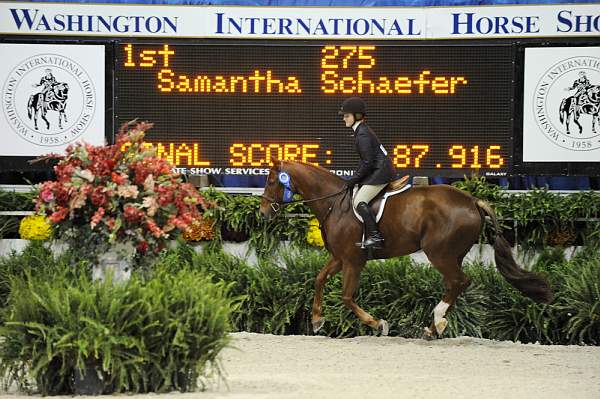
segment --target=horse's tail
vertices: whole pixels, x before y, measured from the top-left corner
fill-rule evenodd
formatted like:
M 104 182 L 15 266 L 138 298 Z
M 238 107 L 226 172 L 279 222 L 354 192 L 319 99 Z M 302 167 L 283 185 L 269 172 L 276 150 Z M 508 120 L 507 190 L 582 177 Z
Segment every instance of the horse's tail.
M 496 266 L 501 275 L 514 287 L 524 295 L 539 303 L 550 303 L 553 299 L 553 293 L 546 279 L 541 275 L 521 269 L 515 261 L 511 251 L 510 245 L 502 235 L 495 213 L 489 204 L 482 200 L 477 200 L 476 204 L 483 216 L 486 214 L 491 218 L 495 231 L 493 246 Z
M 570 98 L 564 98 L 561 102 L 559 108 L 559 117 L 560 123 L 563 123 L 564 119 L 564 115 L 568 115 L 568 109 L 567 100 Z
M 34 109 L 35 111 L 34 99 L 34 95 L 30 95 L 30 97 L 28 101 L 27 111 L 28 113 L 28 118 L 31 119 L 32 119 L 32 114 Z

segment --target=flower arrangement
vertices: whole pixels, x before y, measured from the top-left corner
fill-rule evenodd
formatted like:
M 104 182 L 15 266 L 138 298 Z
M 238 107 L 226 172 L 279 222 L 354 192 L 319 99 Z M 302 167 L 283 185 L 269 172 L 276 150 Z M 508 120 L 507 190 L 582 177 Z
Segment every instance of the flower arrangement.
M 49 158 L 60 158 L 54 169 L 58 180 L 44 182 L 38 188 L 36 207 L 37 214 L 46 215 L 52 224 L 56 237 L 65 241 L 73 247 L 83 248 L 93 260 L 116 244 L 134 247 L 137 255 L 146 257 L 157 254 L 165 246 L 167 241 L 182 233 L 195 221 L 202 221 L 201 208 L 206 209 L 211 206 L 190 183 L 183 183 L 181 176 L 172 172 L 172 167 L 167 161 L 156 156 L 155 149 L 142 142 L 146 132 L 153 124 L 133 122 L 123 126 L 114 145 L 100 146 L 78 143 L 67 148 L 65 156 L 50 155 Z
M 315 246 L 319 247 L 323 247 L 324 243 L 321 232 L 319 223 L 317 219 L 314 218 L 310 220 L 307 232 L 306 238 L 308 243 Z
M 19 232 L 21 238 L 28 240 L 44 240 L 49 239 L 52 235 L 52 227 L 48 220 L 45 216 L 39 215 L 30 215 L 23 218 L 20 223 Z

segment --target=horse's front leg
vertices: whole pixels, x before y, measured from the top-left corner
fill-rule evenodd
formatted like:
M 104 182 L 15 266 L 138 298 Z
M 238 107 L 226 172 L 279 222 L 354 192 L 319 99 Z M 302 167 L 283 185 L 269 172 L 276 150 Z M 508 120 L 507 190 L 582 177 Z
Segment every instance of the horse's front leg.
M 355 303 L 353 297 L 359 282 L 359 278 L 361 270 L 364 265 L 364 260 L 362 264 L 344 263 L 343 268 L 343 280 L 342 301 L 347 308 L 352 309 L 359 319 L 365 324 L 380 332 L 384 336 L 388 335 L 389 331 L 389 327 L 388 322 L 382 319 L 378 320 L 374 318 Z
M 50 130 L 50 124 L 46 117 L 46 111 L 42 110 L 41 113 L 41 117 L 45 122 L 48 130 L 49 128 Z
M 328 279 L 333 276 L 341 270 L 342 262 L 331 255 L 326 264 L 319 273 L 315 281 L 315 291 L 312 312 L 312 319 L 313 331 L 316 333 L 321 329 L 324 323 L 324 320 L 322 316 L 322 307 L 324 286 Z
M 575 124 L 579 127 L 579 133 L 582 134 L 583 128 L 581 124 L 580 124 L 578 120 L 580 116 L 580 112 L 578 111 L 576 111 L 574 115 L 573 122 L 574 120 Z

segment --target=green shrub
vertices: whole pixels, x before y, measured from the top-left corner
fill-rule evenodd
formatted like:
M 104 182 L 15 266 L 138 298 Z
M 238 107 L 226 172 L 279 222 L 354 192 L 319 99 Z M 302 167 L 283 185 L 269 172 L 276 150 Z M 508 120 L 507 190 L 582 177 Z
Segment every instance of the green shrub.
M 23 278 L 27 275 L 33 275 L 40 276 L 40 278 L 51 277 L 57 270 L 61 271 L 69 271 L 70 276 L 74 276 L 78 273 L 83 272 L 88 269 L 83 266 L 88 264 L 79 259 L 75 252 L 67 251 L 57 256 L 53 255 L 48 242 L 36 241 L 31 241 L 20 254 L 13 251 L 9 256 L 0 257 L 0 307 L 5 308 L 11 289 L 11 281 L 15 278 Z M 74 267 L 71 265 L 78 265 L 82 265 Z
M 575 258 L 571 264 L 575 266 L 565 270 L 564 279 L 561 291 L 561 295 L 556 305 L 567 322 L 564 328 L 566 335 L 565 340 L 572 344 L 581 344 L 588 343 L 600 346 L 600 261 L 597 250 L 587 249 L 588 253 L 584 253 Z
M 35 386 L 41 394 L 72 394 L 75 369 L 85 372 L 90 367 L 96 368 L 102 373 L 105 383 L 104 392 L 163 392 L 173 390 L 187 391 L 196 389 L 201 378 L 222 374 L 217 359 L 218 352 L 228 344 L 229 316 L 235 305 L 233 300 L 226 297 L 227 287 L 224 283 L 214 284 L 203 274 L 189 270 L 171 271 L 159 264 L 150 279 L 135 276 L 126 283 L 119 284 L 92 282 L 84 272 L 75 277 L 69 269 L 56 270 L 51 279 L 29 273 L 25 277 L 13 279 L 6 312 L 6 321 L 0 332 L 0 368 L 6 384 L 15 383 L 23 389 Z
M 551 249 L 542 254 L 532 269 L 546 276 L 555 292 L 555 302 L 550 305 L 540 305 L 524 297 L 505 281 L 492 265 L 468 264 L 463 268 L 472 282 L 448 314 L 449 324 L 444 336 L 451 337 L 465 335 L 492 339 L 549 344 L 598 344 L 600 340 L 600 302 L 599 285 L 600 261 L 597 257 L 597 251 L 589 249 L 578 255 L 575 260 L 567 262 L 559 249 Z M 235 328 L 240 331 L 280 334 L 313 334 L 310 322 L 315 278 L 327 259 L 327 252 L 301 248 L 291 248 L 280 252 L 278 257 L 265 260 L 254 268 L 238 258 L 218 253 L 193 254 L 191 262 L 198 268 L 212 275 L 214 281 L 223 280 L 232 284 L 231 290 L 244 298 L 239 310 L 233 316 Z M 431 323 L 433 309 L 443 295 L 442 275 L 429 265 L 417 265 L 405 257 L 381 261 L 369 261 L 362 272 L 355 299 L 360 306 L 375 317 L 386 319 L 390 324 L 390 335 L 416 338 L 422 336 L 423 328 Z M 323 308 L 325 323 L 320 333 L 332 337 L 347 337 L 376 333 L 364 325 L 342 303 L 342 282 L 341 273 L 328 280 L 324 291 Z

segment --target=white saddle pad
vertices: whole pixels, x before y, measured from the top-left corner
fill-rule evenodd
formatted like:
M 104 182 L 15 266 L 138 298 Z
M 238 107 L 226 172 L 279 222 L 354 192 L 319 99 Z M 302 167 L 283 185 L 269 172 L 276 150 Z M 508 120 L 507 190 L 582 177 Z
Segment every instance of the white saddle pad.
M 407 185 L 398 190 L 385 193 L 382 199 L 378 212 L 376 216 L 376 222 L 379 222 L 382 216 L 385 206 L 388 197 L 398 194 L 407 190 L 411 187 L 411 184 L 407 184 Z M 358 214 L 355 208 L 353 207 L 354 214 L 358 220 L 362 223 L 363 221 L 362 217 Z M 357 192 L 358 187 L 354 186 L 353 199 Z

